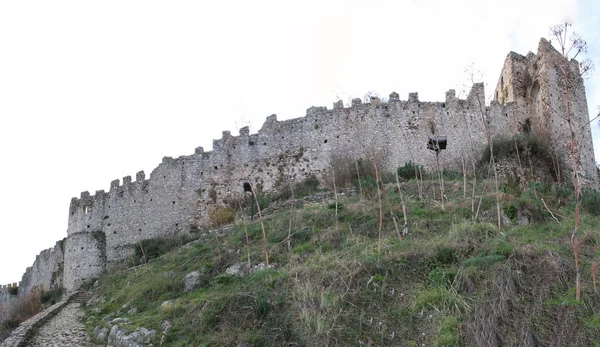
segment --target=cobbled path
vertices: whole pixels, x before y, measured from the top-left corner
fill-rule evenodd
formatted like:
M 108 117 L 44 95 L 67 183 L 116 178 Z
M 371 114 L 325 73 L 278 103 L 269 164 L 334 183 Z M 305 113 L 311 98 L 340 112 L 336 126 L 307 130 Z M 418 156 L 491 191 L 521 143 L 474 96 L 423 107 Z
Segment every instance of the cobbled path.
M 89 338 L 84 330 L 84 326 L 80 319 L 83 314 L 79 309 L 80 303 L 69 303 L 59 312 L 36 331 L 31 339 L 26 343 L 26 346 L 37 347 L 75 347 L 94 346 L 89 342 Z

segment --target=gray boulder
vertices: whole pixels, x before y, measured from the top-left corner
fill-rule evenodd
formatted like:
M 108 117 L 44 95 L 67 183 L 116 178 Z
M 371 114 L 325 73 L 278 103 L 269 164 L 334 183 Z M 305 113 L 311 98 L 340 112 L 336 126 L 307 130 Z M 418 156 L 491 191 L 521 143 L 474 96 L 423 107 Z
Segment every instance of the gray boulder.
M 138 328 L 133 332 L 128 335 L 126 330 L 121 330 L 118 325 L 113 325 L 108 336 L 108 345 L 111 345 L 115 347 L 143 347 L 148 345 L 158 332 L 155 330 L 150 330 L 142 327 Z
M 192 272 L 187 274 L 184 279 L 183 282 L 184 286 L 184 290 L 185 292 L 189 292 L 194 290 L 203 285 L 203 281 L 202 274 L 200 271 L 194 271 Z
M 168 320 L 164 320 L 161 325 L 163 329 L 161 338 L 160 343 L 160 345 L 163 345 L 164 342 L 169 329 L 170 329 L 171 325 L 171 324 Z
M 227 268 L 225 272 L 230 275 L 233 276 L 243 277 L 245 274 L 248 266 L 243 263 L 239 262 L 234 264 Z
M 174 306 L 174 304 L 172 300 L 167 300 L 162 303 L 160 307 L 160 310 L 164 312 L 170 311 Z
M 108 328 L 104 327 L 96 326 L 93 332 L 93 335 L 96 341 L 101 342 L 106 342 L 106 340 L 108 336 L 109 331 Z

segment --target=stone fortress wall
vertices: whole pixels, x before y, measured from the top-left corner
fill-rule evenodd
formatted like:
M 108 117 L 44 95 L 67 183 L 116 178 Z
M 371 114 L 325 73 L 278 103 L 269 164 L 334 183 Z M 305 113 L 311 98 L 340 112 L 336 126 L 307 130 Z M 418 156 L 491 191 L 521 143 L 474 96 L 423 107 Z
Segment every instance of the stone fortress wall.
M 417 93 L 410 93 L 407 101 L 392 93 L 386 103 L 374 97 L 365 104 L 356 98 L 348 108 L 338 101 L 329 109 L 322 107 L 310 107 L 305 117 L 281 121 L 274 115 L 269 117 L 257 133 L 251 135 L 247 127 L 240 129 L 238 137 L 225 130 L 221 139 L 213 141 L 213 150 L 206 152 L 200 146 L 193 154 L 176 158 L 165 157 L 147 179 L 143 171 L 137 172 L 135 181 L 129 176 L 113 181 L 109 191 L 84 192 L 71 201 L 67 234 L 65 242 L 43 252 L 22 278 L 23 292 L 39 285 L 49 288 L 61 284 L 69 291 L 76 289 L 84 282 L 97 277 L 106 269 L 132 255 L 134 245 L 143 239 L 184 235 L 198 231 L 210 225 L 209 212 L 226 201 L 243 195 L 242 181 L 247 179 L 267 193 L 314 175 L 324 182 L 331 174 L 331 168 L 339 164 L 375 155 L 381 169 L 391 171 L 411 160 L 429 169 L 435 168 L 435 155 L 425 147 L 429 135 L 445 135 L 448 139 L 448 146 L 441 156 L 445 168 L 459 170 L 463 158 L 476 160 L 487 142 L 483 118 L 493 136 L 503 134 L 510 135 L 525 131 L 554 140 L 564 138 L 564 121 L 547 110 L 561 110 L 560 84 L 557 75 L 558 53 L 542 38 L 537 54 L 529 53 L 526 57 L 512 52 L 507 57 L 492 102 L 486 107 L 483 84 L 474 84 L 466 99 L 457 98 L 454 90 L 447 91 L 444 102 L 420 102 Z M 583 179 L 590 184 L 596 182 L 590 129 L 584 127 L 581 138 L 582 148 L 580 155 Z M 579 79 L 574 81 L 573 118 L 578 128 L 589 120 L 583 82 Z M 525 71 L 530 78 L 524 83 Z M 566 150 L 559 144 L 558 152 Z
M 412 93 L 407 101 L 400 100 L 397 94 L 392 94 L 387 104 L 376 99 L 364 104 L 355 100 L 350 108 L 344 108 L 338 102 L 331 111 L 324 107 L 310 107 L 305 117 L 279 122 L 275 115 L 269 117 L 257 134 L 250 134 L 247 128 L 241 129 L 238 137 L 225 132 L 220 140 L 215 140 L 211 153 L 198 148 L 194 154 L 173 159 L 166 157 L 147 179 L 142 171 L 138 173 L 135 181 L 125 176 L 122 184 L 117 180 L 113 181 L 109 192 L 98 191 L 92 196 L 87 191 L 72 200 L 69 215 L 68 235 L 65 246 L 65 286 L 70 289 L 90 278 L 97 277 L 106 267 L 131 255 L 135 244 L 141 240 L 158 236 L 175 236 L 192 232 L 209 226 L 208 211 L 228 199 L 243 194 L 242 182 L 246 178 L 266 192 L 277 191 L 281 184 L 301 181 L 313 173 L 322 181 L 329 175 L 333 162 L 363 158 L 372 152 L 380 159 L 379 165 L 385 170 L 392 170 L 410 159 L 431 168 L 435 157 L 425 146 L 429 135 L 440 134 L 448 136 L 450 144 L 443 155 L 446 164 L 457 168 L 462 156 L 471 154 L 464 149 L 474 148 L 477 154 L 486 141 L 479 104 L 485 105 L 483 86 L 477 83 L 466 100 L 456 99 L 454 91 L 448 91 L 445 102 L 421 102 L 416 93 Z M 489 111 L 499 113 L 505 108 L 495 105 Z M 505 126 L 491 122 L 496 130 Z
M 8 284 L 0 285 L 0 308 L 8 303 L 13 296 L 13 295 L 10 294 L 9 289 L 13 287 L 17 287 L 17 283 L 10 283 L 12 284 Z M 1 309 L 0 312 L 0 319 L 2 318 L 1 315 Z
M 28 293 L 35 288 L 47 291 L 56 288 L 61 287 L 63 283 L 64 265 L 64 239 L 57 242 L 54 247 L 42 251 L 36 258 L 33 265 L 27 268 L 19 284 L 18 293 L 21 295 Z

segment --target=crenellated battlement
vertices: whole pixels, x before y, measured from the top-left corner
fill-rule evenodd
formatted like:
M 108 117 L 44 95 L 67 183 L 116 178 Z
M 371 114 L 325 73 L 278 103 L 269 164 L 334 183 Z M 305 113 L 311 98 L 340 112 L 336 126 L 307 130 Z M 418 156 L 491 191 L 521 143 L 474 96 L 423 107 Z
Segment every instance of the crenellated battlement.
M 484 93 L 483 84 L 475 84 L 471 90 L 467 99 L 463 100 L 456 97 L 456 92 L 452 89 L 446 92 L 445 102 L 424 102 L 419 100 L 418 93 L 409 93 L 407 100 L 401 100 L 397 92 L 392 92 L 386 102 L 377 97 L 370 97 L 369 102 L 364 103 L 361 99 L 355 98 L 347 108 L 342 100 L 334 101 L 332 109 L 322 106 L 313 106 L 307 109 L 306 116 L 282 121 L 278 121 L 277 115 L 273 114 L 267 117 L 263 125 L 256 133 L 251 134 L 248 126 L 239 129 L 239 135 L 235 136 L 228 130 L 223 131 L 221 138 L 213 140 L 213 150 L 205 151 L 203 147 L 197 147 L 192 155 L 203 161 L 210 161 L 213 156 L 222 157 L 222 151 L 228 148 L 227 143 L 237 143 L 251 147 L 258 143 L 260 138 L 265 137 L 260 135 L 284 132 L 293 133 L 293 125 L 301 125 L 309 118 L 314 118 L 321 122 L 341 111 L 358 112 L 370 112 L 367 110 L 390 106 L 396 106 L 402 108 L 409 108 L 413 105 L 425 108 L 431 107 L 438 108 L 455 107 L 459 101 L 473 104 L 476 100 L 476 95 L 483 99 Z M 132 184 L 146 180 L 144 171 L 139 171 L 136 175 L 136 180 L 132 182 L 132 176 L 127 176 L 111 181 L 109 192 L 127 188 Z M 80 193 L 80 198 L 73 198 L 71 204 L 81 205 L 86 204 L 93 204 L 97 195 L 103 199 L 106 193 L 102 190 L 98 190 L 93 196 L 88 191 Z M 178 161 L 191 156 L 184 156 L 177 158 L 163 157 L 161 165 L 177 165 Z M 414 111 L 414 115 L 423 115 L 423 113 Z
M 524 131 L 523 124 L 531 124 L 535 134 L 547 134 L 551 139 L 561 135 L 561 121 L 551 115 L 549 109 L 540 103 L 543 97 L 559 110 L 560 104 L 557 82 L 551 78 L 555 66 L 559 63 L 556 53 L 546 40 L 541 40 L 537 55 L 530 53 L 526 57 L 512 52 L 508 54 L 492 102 L 486 106 L 484 84 L 473 84 L 465 99 L 458 98 L 454 89 L 448 90 L 440 101 L 421 101 L 417 92 L 411 92 L 405 101 L 394 91 L 386 101 L 372 95 L 365 100 L 356 97 L 346 106 L 342 100 L 335 101 L 330 109 L 324 106 L 310 106 L 303 117 L 279 121 L 276 114 L 269 115 L 259 130 L 252 134 L 249 127 L 240 128 L 237 137 L 230 130 L 223 131 L 221 138 L 213 140 L 213 150 L 207 151 L 202 147 L 195 148 L 193 153 L 175 158 L 165 156 L 147 179 L 144 171 L 137 171 L 134 182 L 131 176 L 113 180 L 108 191 L 99 190 L 93 195 L 86 191 L 71 199 L 66 242 L 42 253 L 34 265 L 24 276 L 25 289 L 51 281 L 45 277 L 40 281 L 37 274 L 48 272 L 44 264 L 54 264 L 53 271 L 63 271 L 59 255 L 64 254 L 64 286 L 69 290 L 75 289 L 87 280 L 98 277 L 105 269 L 131 256 L 135 245 L 144 239 L 187 235 L 211 227 L 210 212 L 244 195 L 242 181 L 249 180 L 264 192 L 277 192 L 285 186 L 314 175 L 324 183 L 336 163 L 354 161 L 375 153 L 381 170 L 393 172 L 400 165 L 412 161 L 430 170 L 435 167 L 435 160 L 425 144 L 430 135 L 445 135 L 449 142 L 442 159 L 446 169 L 459 170 L 463 160 L 476 161 L 487 143 L 486 125 L 492 135 L 513 134 Z M 573 109 L 580 121 L 586 118 L 588 110 L 584 109 L 585 93 L 582 85 L 575 85 Z M 594 159 L 590 136 L 583 134 L 582 162 L 588 163 Z M 523 81 L 529 81 L 526 87 L 522 88 Z

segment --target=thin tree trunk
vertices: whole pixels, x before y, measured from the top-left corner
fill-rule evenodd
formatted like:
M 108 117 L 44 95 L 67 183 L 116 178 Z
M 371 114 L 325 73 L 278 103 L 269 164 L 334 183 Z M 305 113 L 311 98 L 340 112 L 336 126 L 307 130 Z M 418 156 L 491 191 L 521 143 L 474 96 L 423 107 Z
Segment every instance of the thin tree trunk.
M 378 261 L 380 261 L 381 257 L 382 230 L 383 218 L 383 212 L 381 195 L 380 178 L 379 170 L 377 165 L 375 159 L 374 155 L 371 153 L 371 159 L 373 163 L 375 170 L 378 195 L 379 215 L 379 219 L 378 242 Z
M 146 255 L 145 252 L 145 251 L 141 243 L 141 241 L 138 241 L 139 245 L 143 255 L 144 259 L 144 262 L 146 265 L 148 260 Z
M 421 174 L 421 179 L 419 178 L 420 168 L 421 167 L 417 168 L 417 164 L 413 161 L 413 165 L 415 176 L 416 181 L 418 189 L 420 202 L 421 200 L 422 202 L 422 176 Z M 397 169 L 396 172 L 397 174 Z
M 476 192 L 477 180 L 476 171 L 476 167 L 474 159 L 472 159 L 473 181 L 472 186 L 473 184 L 472 191 L 471 203 L 472 211 L 471 210 L 473 219 L 475 215 L 475 204 Z
M 244 231 L 245 231 L 246 243 L 247 254 L 248 268 L 248 273 L 250 273 L 251 268 L 250 253 L 249 238 L 246 225 L 244 221 L 243 223 Z
M 466 187 L 467 177 L 465 165 L 465 159 L 463 154 L 461 154 L 461 158 L 463 177 L 463 199 L 466 199 Z
M 389 210 L 390 214 L 391 217 L 395 227 L 396 232 L 400 240 L 401 238 L 402 240 L 401 235 L 398 226 L 397 221 L 397 217 L 393 211 L 393 209 L 388 196 L 387 191 L 383 185 L 382 190 L 383 194 L 385 198 L 386 204 Z
M 403 194 L 399 180 L 398 174 L 396 170 L 396 180 L 399 193 L 401 201 L 403 213 L 404 223 L 402 234 L 402 238 L 409 234 L 408 233 L 408 223 L 406 206 L 404 201 Z
M 258 213 L 263 235 L 263 241 L 265 256 L 265 268 L 268 269 L 269 267 L 269 258 L 268 243 L 266 235 L 266 233 L 263 221 L 260 207 L 255 190 L 253 185 L 250 185 L 252 194 L 253 194 Z
M 597 276 L 597 265 L 598 265 L 596 261 L 595 260 L 592 264 L 592 268 L 593 284 L 594 290 L 597 296 L 598 293 Z
M 338 197 L 336 185 L 335 175 L 335 171 L 333 168 L 332 171 L 333 185 L 335 197 L 335 210 L 336 228 L 336 232 L 338 228 Z
M 419 190 L 419 194 L 420 202 L 424 201 L 423 200 L 423 176 L 421 166 L 419 165 L 418 169 L 419 173 L 419 177 L 418 181 L 420 182 L 418 185 Z
M 291 250 L 291 233 L 292 227 L 295 211 L 295 197 L 294 193 L 293 182 L 290 186 L 291 194 L 291 208 L 289 222 L 288 233 L 287 242 L 288 250 Z
M 575 227 L 572 235 L 573 245 L 573 249 L 575 257 L 576 273 L 576 300 L 580 301 L 581 282 L 581 278 L 579 258 L 579 230 L 580 208 L 580 184 L 578 176 L 578 170 L 577 149 L 579 146 L 573 128 L 570 103 L 569 78 L 564 62 L 560 67 L 563 77 L 564 87 L 563 91 L 566 110 L 566 118 L 569 128 L 570 139 L 566 146 L 571 158 L 573 174 L 573 181 L 575 192 Z M 563 57 L 568 64 L 568 52 L 565 52 L 565 45 L 566 41 L 568 24 L 565 22 L 564 35 L 564 39 L 561 34 L 559 37 L 559 43 L 561 44 L 562 54 Z
M 363 215 L 366 215 L 366 212 L 363 199 L 363 193 L 361 180 L 359 167 L 358 165 L 358 161 L 354 161 L 356 170 L 359 188 L 360 200 L 359 199 L 363 213 Z
M 500 199 L 497 168 L 494 156 L 493 143 L 490 131 L 486 121 L 483 106 L 479 97 L 477 94 L 477 99 L 482 120 L 485 129 L 490 150 L 490 160 L 492 164 L 494 175 L 496 195 L 497 219 L 498 231 L 500 232 L 502 231 L 500 203 L 499 201 Z
M 436 164 L 438 172 L 438 177 L 440 188 L 441 198 L 441 202 L 442 210 L 445 210 L 444 197 L 444 183 L 442 170 L 439 159 L 439 151 L 436 151 Z
M 561 171 L 560 167 L 560 163 L 558 155 L 558 153 L 556 153 L 556 160 L 557 166 L 558 180 L 559 184 L 562 183 Z
M 521 178 L 521 182 L 523 187 L 523 191 L 527 190 L 526 189 L 525 174 L 522 165 L 521 161 L 518 147 L 516 139 L 517 138 L 513 136 L 516 152 L 519 166 Z
M 482 202 L 482 200 L 486 190 L 488 181 L 489 179 L 491 169 L 491 165 L 488 170 L 488 173 L 486 178 L 483 182 L 482 193 L 480 197 L 479 201 L 475 215 L 474 220 L 478 220 L 478 216 Z

